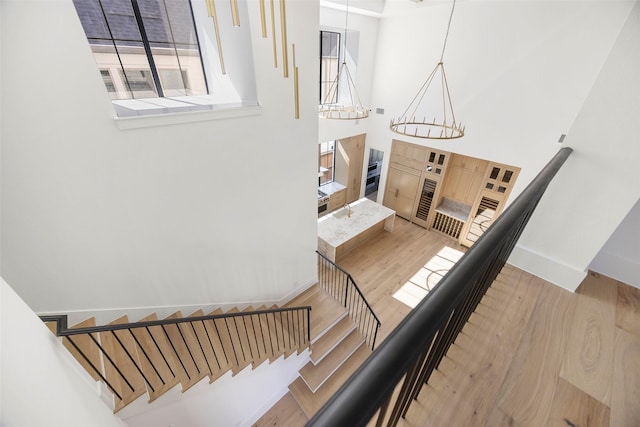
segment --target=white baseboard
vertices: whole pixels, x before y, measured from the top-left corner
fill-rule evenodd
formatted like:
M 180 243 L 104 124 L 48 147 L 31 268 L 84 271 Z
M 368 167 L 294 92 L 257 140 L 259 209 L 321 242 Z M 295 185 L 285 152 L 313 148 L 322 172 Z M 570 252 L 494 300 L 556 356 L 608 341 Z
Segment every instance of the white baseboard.
M 255 308 L 262 305 L 269 307 L 273 305 L 282 306 L 292 299 L 306 290 L 317 282 L 315 279 L 305 284 L 298 287 L 280 299 L 256 301 L 247 301 L 184 305 L 174 306 L 151 306 L 120 308 L 99 309 L 85 310 L 77 310 L 62 312 L 39 312 L 38 315 L 45 315 L 66 314 L 68 317 L 68 325 L 71 326 L 91 317 L 96 317 L 96 325 L 104 325 L 122 316 L 127 315 L 130 322 L 136 322 L 152 313 L 156 313 L 159 320 L 162 319 L 180 310 L 184 316 L 189 315 L 197 310 L 201 309 L 207 314 L 219 308 L 226 312 L 235 307 L 241 310 L 251 305 Z
M 640 288 L 640 263 L 634 260 L 622 257 L 622 256 L 608 252 L 601 251 L 591 263 L 589 269 L 616 280 L 637 288 Z
M 576 267 L 567 264 L 561 261 L 550 258 L 544 254 L 534 251 L 534 250 L 517 245 L 508 260 L 508 263 L 518 268 L 541 278 L 549 282 L 572 292 L 574 292 L 582 282 L 586 276 L 587 272 Z

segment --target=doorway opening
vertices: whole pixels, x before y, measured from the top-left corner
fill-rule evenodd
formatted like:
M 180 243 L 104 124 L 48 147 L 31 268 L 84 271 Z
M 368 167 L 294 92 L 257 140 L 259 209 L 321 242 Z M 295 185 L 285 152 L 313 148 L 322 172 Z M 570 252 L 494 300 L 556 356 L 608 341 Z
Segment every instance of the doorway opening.
M 384 153 L 383 151 L 371 148 L 370 150 L 367 170 L 365 190 L 365 197 L 375 202 L 377 202 L 378 191 L 380 176 L 382 168 Z

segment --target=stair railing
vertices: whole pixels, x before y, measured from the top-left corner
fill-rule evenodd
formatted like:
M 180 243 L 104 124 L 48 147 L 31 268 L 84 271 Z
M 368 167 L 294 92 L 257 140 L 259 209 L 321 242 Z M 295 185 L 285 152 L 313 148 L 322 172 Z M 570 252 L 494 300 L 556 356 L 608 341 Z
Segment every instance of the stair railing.
M 356 324 L 360 333 L 364 336 L 367 344 L 372 350 L 375 348 L 375 343 L 381 323 L 363 294 L 350 274 L 337 265 L 332 261 L 322 254 L 317 251 L 318 257 L 318 273 L 319 285 L 346 308 L 350 317 Z
M 377 412 L 376 426 L 396 426 L 400 418 L 406 415 L 410 405 L 417 397 L 421 389 L 429 380 L 431 373 L 436 369 L 468 319 L 505 264 L 523 230 L 550 182 L 571 153 L 573 149 L 566 147 L 560 150 L 526 188 L 425 297 L 376 349 L 373 353 L 307 424 L 307 426 L 366 426 Z M 400 390 L 392 403 L 394 391 L 398 385 Z M 392 406 L 391 414 L 387 413 Z
M 68 347 L 96 380 L 100 379 L 119 401 L 123 401 L 126 393 L 135 392 L 131 375 L 141 375 L 148 391 L 153 392 L 160 382 L 163 386 L 167 381 L 160 372 L 168 369 L 175 378 L 181 366 L 184 375 L 189 376 L 186 365 L 190 364 L 200 371 L 195 356 L 196 352 L 205 359 L 207 371 L 200 378 L 214 373 L 215 366 L 235 366 L 245 360 L 263 360 L 270 357 L 302 350 L 310 345 L 310 306 L 305 306 L 197 316 L 86 327 L 68 328 L 67 315 L 45 315 L 40 317 L 43 322 L 56 322 L 55 334 L 69 343 Z M 185 349 L 191 360 L 182 360 L 176 346 Z M 112 342 L 117 344 L 108 351 L 103 334 L 107 334 Z M 126 369 L 116 362 L 126 353 Z M 161 356 L 160 363 L 149 355 L 150 350 Z M 113 373 L 111 379 L 107 378 L 106 369 Z M 153 347 L 145 349 L 142 340 Z M 122 342 L 136 342 L 133 347 Z M 189 339 L 186 335 L 195 336 L 195 341 Z M 172 340 L 169 335 L 180 337 Z M 168 344 L 162 346 L 159 339 Z M 101 357 L 95 357 L 92 353 L 97 353 Z

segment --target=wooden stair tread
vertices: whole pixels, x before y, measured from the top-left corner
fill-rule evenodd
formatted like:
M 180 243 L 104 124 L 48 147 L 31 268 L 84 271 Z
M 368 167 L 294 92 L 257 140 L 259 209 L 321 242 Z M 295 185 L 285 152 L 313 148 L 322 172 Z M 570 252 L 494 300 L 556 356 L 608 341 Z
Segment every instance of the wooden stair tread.
M 304 426 L 308 421 L 308 419 L 290 393 L 287 393 L 265 414 L 252 425 L 252 427 L 295 426 Z
M 272 362 L 285 353 L 284 344 L 284 338 L 280 336 L 278 323 L 276 319 L 276 315 L 273 313 L 266 315 L 265 327 L 267 328 L 268 343 L 270 350 L 271 356 L 269 357 L 269 361 Z M 277 309 L 278 307 L 272 305 L 271 309 Z
M 92 363 L 88 363 L 65 337 L 62 341 L 70 351 L 96 381 L 101 381 L 100 374 L 106 378 L 114 397 L 114 413 L 119 411 L 142 395 L 148 394 L 150 403 L 180 382 L 183 393 L 208 375 L 210 384 L 230 369 L 234 375 L 253 363 L 253 369 L 262 362 L 308 348 L 306 316 L 296 310 L 270 313 L 256 313 L 252 306 L 248 306 L 240 316 L 138 327 L 75 336 L 71 338 Z M 304 298 L 319 300 L 327 298 L 317 287 L 306 294 Z M 95 319 L 91 318 L 73 327 L 86 327 L 95 326 Z M 158 320 L 156 314 L 152 313 L 137 322 L 146 322 Z M 126 315 L 109 324 L 130 323 Z M 182 314 L 179 310 L 165 319 L 182 319 Z M 200 317 L 205 315 L 202 310 L 197 310 L 188 317 Z M 106 357 L 91 337 L 98 341 L 108 356 Z M 55 333 L 56 324 L 51 322 L 46 325 Z M 225 314 L 220 308 L 209 315 L 220 315 Z M 239 313 L 238 308 L 233 308 L 229 313 Z M 267 310 L 263 304 L 259 310 Z M 90 366 L 95 366 L 98 372 Z
M 188 323 L 164 325 L 163 329 L 168 337 L 184 376 L 179 375 L 183 393 L 202 379 L 210 374 L 196 335 Z M 177 319 L 183 317 L 179 310 L 165 319 Z
M 114 394 L 114 413 L 118 412 L 127 405 L 146 393 L 147 391 L 145 382 L 140 372 L 136 367 L 138 362 L 136 345 L 130 334 L 125 330 L 112 331 L 99 333 L 101 345 L 103 349 L 104 376 L 121 398 Z M 123 316 L 109 323 L 111 325 L 129 323 L 127 316 Z
M 317 285 L 304 293 L 307 297 L 301 298 L 297 303 L 298 298 L 287 304 L 286 307 L 304 306 L 308 305 L 312 307 L 311 314 L 311 322 L 310 335 L 311 343 L 313 343 L 322 336 L 322 334 L 344 317 L 347 313 L 346 309 L 325 291 Z
M 255 326 L 251 316 L 240 316 L 234 318 L 240 337 L 242 349 L 245 353 L 245 359 L 249 360 L 251 365 L 255 363 L 259 360 L 259 354 L 254 336 Z M 241 313 L 237 307 L 229 311 L 229 313 Z
M 300 371 L 300 376 L 314 393 L 333 373 L 339 369 L 343 362 L 363 345 L 365 340 L 359 332 L 354 329 L 351 333 L 334 348 L 330 352 L 322 361 L 317 364 L 310 362 L 305 365 Z
M 99 376 L 91 366 L 92 365 L 100 371 L 101 361 L 100 351 L 98 347 L 89 336 L 82 334 L 84 335 L 72 336 L 73 345 L 69 340 L 69 338 L 65 337 L 61 340 L 65 347 L 92 377 L 96 381 L 100 380 Z M 72 328 L 80 328 L 96 326 L 95 317 L 91 317 L 71 327 Z M 54 334 L 56 333 L 57 322 L 47 322 L 47 325 Z M 74 344 L 79 348 L 89 361 L 86 360 L 76 349 L 73 344 Z
M 285 358 L 289 356 L 298 350 L 298 346 L 297 343 L 301 341 L 300 331 L 295 327 L 299 324 L 294 317 L 294 312 L 277 312 L 274 317 L 276 322 L 276 327 L 277 331 L 276 335 L 278 339 L 279 347 L 280 351 L 284 354 Z M 304 332 L 306 336 L 306 330 Z
M 319 285 L 314 285 L 309 288 L 285 304 L 284 307 L 295 307 L 311 305 L 309 302 L 311 299 L 322 297 L 322 289 Z
M 209 382 L 211 383 L 228 371 L 232 367 L 226 357 L 217 333 L 215 333 L 212 320 L 194 322 L 194 329 L 202 349 L 209 372 Z M 204 316 L 203 310 L 197 310 L 188 317 Z
M 305 413 L 310 419 L 330 398 L 349 377 L 364 361 L 372 353 L 366 346 L 361 345 L 342 365 L 314 394 L 300 376 L 294 382 L 289 385 L 289 390 Z
M 356 329 L 356 325 L 348 316 L 344 316 L 341 320 L 336 323 L 333 327 L 319 338 L 312 346 L 311 356 L 310 357 L 314 364 L 318 364 L 334 347 L 352 331 Z
M 264 337 L 265 337 L 265 327 L 264 322 L 266 321 L 266 317 L 257 313 L 253 314 L 251 313 L 256 311 L 252 306 L 248 306 L 243 312 L 247 313 L 248 322 L 250 326 L 250 333 L 249 335 L 251 347 L 252 345 L 253 357 L 252 368 L 254 369 L 269 358 L 271 356 L 271 352 L 267 348 Z
M 135 328 L 130 331 L 135 338 L 139 354 L 140 367 L 146 378 L 149 402 L 151 402 L 179 383 L 179 380 L 174 370 L 175 360 L 169 342 L 159 326 L 145 328 Z M 157 320 L 157 314 L 153 313 L 140 320 L 140 322 L 153 321 Z
M 252 360 L 249 356 L 247 349 L 242 347 L 243 343 L 238 329 L 239 323 L 233 318 L 221 318 L 214 321 L 215 326 L 219 334 L 225 350 L 226 355 L 231 365 L 231 373 L 235 375 L 251 364 Z M 209 313 L 213 315 L 225 314 L 220 308 Z

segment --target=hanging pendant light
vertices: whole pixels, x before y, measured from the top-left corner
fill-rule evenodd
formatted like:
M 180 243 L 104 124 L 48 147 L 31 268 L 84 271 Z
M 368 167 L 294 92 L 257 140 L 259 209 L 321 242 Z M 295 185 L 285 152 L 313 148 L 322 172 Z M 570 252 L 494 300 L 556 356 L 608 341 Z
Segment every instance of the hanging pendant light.
M 444 67 L 443 59 L 450 27 L 455 7 L 455 0 L 454 0 L 450 15 L 440 60 L 417 93 L 403 114 L 399 117 L 391 120 L 390 129 L 394 132 L 404 135 L 421 138 L 434 139 L 455 139 L 464 136 L 465 130 L 461 123 L 456 121 Z
M 327 119 L 350 120 L 355 120 L 368 117 L 369 109 L 364 107 L 357 93 L 355 85 L 348 68 L 346 61 L 349 2 L 347 2 L 344 38 L 343 61 L 334 80 L 332 82 L 323 102 L 319 107 L 319 117 Z M 335 102 L 331 101 L 335 98 Z

